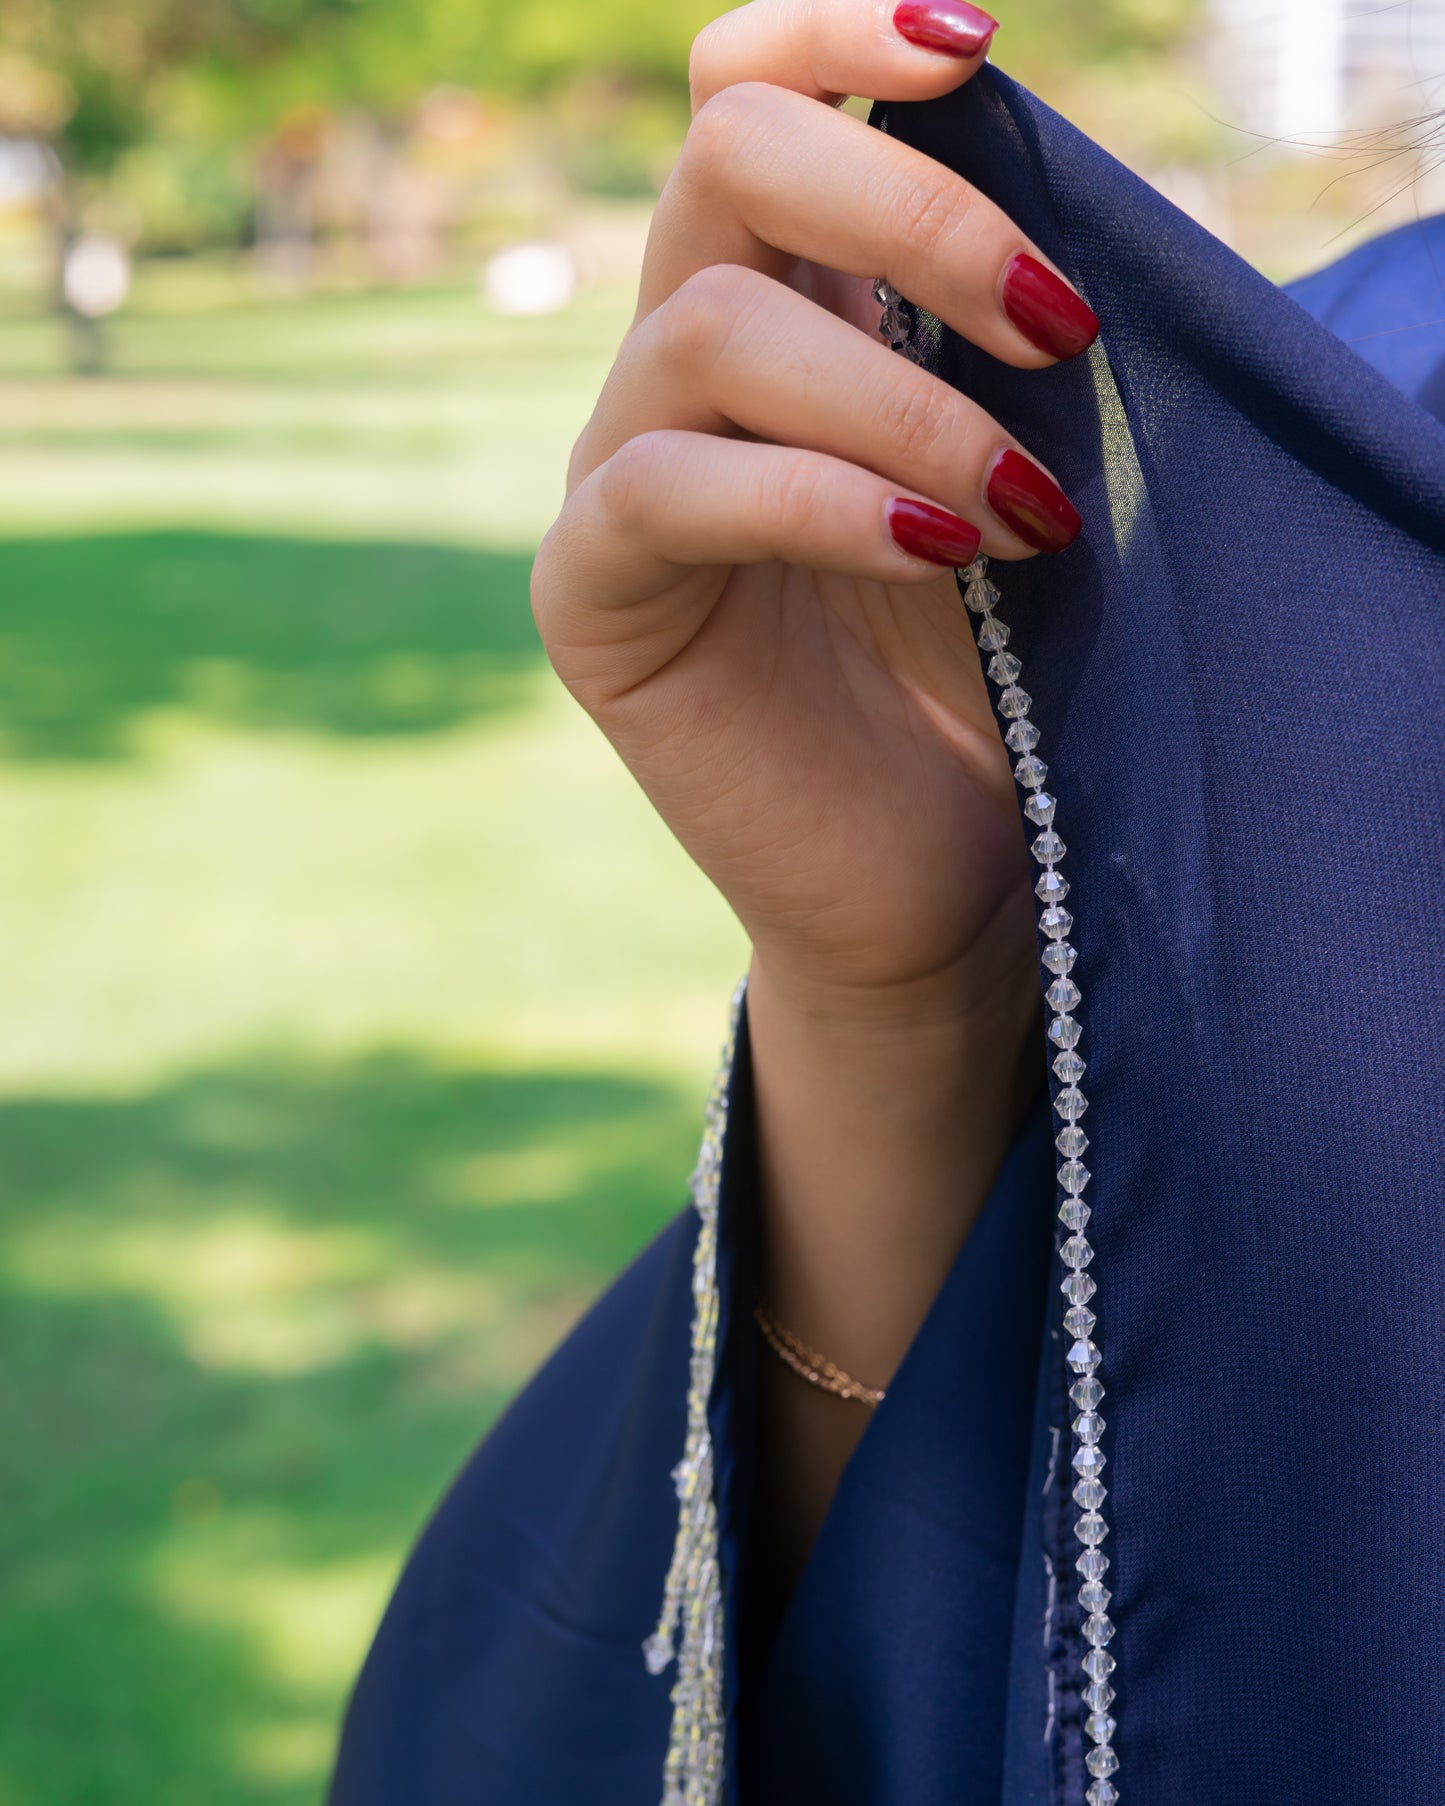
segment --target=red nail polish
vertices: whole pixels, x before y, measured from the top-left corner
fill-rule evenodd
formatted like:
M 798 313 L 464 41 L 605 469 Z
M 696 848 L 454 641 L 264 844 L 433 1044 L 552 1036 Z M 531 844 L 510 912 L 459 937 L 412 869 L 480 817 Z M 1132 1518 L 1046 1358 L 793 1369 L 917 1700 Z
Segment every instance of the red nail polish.
M 1076 356 L 1092 344 L 1099 330 L 1099 319 L 1069 285 L 1037 259 L 1023 252 L 1014 256 L 1005 269 L 999 294 L 1005 314 L 1031 345 L 1061 359 Z
M 961 59 L 973 57 L 986 48 L 999 23 L 990 14 L 965 0 L 901 0 L 893 14 L 894 24 L 900 35 L 916 46 Z
M 995 461 L 987 482 L 987 499 L 994 513 L 1018 537 L 1037 551 L 1060 552 L 1077 537 L 1082 518 L 1062 491 L 1040 467 L 1014 449 L 1005 449 Z
M 929 503 L 905 497 L 895 497 L 889 501 L 886 512 L 890 531 L 897 544 L 906 552 L 932 563 L 956 567 L 970 563 L 977 554 L 982 539 L 979 531 L 957 515 Z

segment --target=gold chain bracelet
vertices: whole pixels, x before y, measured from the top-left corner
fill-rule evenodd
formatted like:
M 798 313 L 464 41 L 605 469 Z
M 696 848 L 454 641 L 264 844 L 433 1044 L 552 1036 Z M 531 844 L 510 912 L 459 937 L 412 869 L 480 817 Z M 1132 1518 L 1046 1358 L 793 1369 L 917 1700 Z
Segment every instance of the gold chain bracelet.
M 753 1314 L 767 1344 L 789 1368 L 807 1382 L 845 1400 L 855 1400 L 874 1408 L 883 1401 L 886 1391 L 865 1386 L 784 1327 L 761 1302 L 756 1301 Z

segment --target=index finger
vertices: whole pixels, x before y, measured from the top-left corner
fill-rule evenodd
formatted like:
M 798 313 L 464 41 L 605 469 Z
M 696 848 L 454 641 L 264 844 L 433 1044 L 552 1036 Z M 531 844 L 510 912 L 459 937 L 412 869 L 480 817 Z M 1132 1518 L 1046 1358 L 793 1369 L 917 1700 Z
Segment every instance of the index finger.
M 752 0 L 708 23 L 694 40 L 689 72 L 694 112 L 723 88 L 747 80 L 767 82 L 832 104 L 852 94 L 887 100 L 920 100 L 939 96 L 962 84 L 984 62 L 998 21 L 970 0 L 780 0 Z

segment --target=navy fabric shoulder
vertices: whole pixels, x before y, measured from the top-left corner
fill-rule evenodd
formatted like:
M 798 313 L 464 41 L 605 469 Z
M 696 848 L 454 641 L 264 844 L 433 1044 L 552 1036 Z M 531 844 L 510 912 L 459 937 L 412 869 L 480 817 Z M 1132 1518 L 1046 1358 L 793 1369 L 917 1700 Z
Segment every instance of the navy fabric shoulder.
M 1290 284 L 1286 292 L 1403 392 L 1413 397 L 1437 419 L 1445 420 L 1445 214 L 1411 222 L 1372 240 L 1319 271 Z
M 1092 1223 L 1106 1415 L 1119 1796 L 1153 1806 L 1439 1805 L 1445 1768 L 1445 1702 L 1431 1683 L 1445 1639 L 1445 1500 L 1438 1474 L 1445 1391 L 1445 1191 L 1436 1050 L 1443 1020 L 1436 973 L 1445 921 L 1445 433 L 1428 411 L 1309 314 L 1006 77 L 990 71 L 943 101 L 875 108 L 875 121 L 980 186 L 1077 282 L 1104 324 L 1088 356 L 1038 374 L 1005 368 L 926 315 L 916 322 L 927 364 L 991 410 L 1054 470 L 1084 515 L 1084 536 L 1062 556 L 995 568 L 1068 845 L 1088 1079 Z M 1053 1559 L 1059 1582 L 1047 1721 L 1034 1698 L 1011 1694 L 1005 1803 L 1079 1806 L 1085 1795 L 1076 1574 Z M 1045 1575 L 1026 1550 L 1020 1570 L 1019 1668 L 1049 1605 Z

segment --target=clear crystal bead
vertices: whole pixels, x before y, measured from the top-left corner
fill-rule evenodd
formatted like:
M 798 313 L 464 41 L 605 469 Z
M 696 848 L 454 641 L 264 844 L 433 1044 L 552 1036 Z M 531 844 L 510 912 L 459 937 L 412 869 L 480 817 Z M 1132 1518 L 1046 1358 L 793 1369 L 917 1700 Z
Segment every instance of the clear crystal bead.
M 1098 1441 L 1105 1427 L 1105 1420 L 1097 1412 L 1083 1411 L 1075 1418 L 1072 1425 L 1073 1432 L 1085 1443 L 1094 1443 Z
M 1092 1782 L 1085 1795 L 1087 1806 L 1118 1806 L 1119 1794 L 1110 1781 L 1102 1778 Z
M 1022 718 L 1028 714 L 1032 700 L 1028 693 L 1016 685 L 1011 684 L 1002 691 L 997 704 L 999 713 L 1010 720 Z
M 999 592 L 993 584 L 982 578 L 971 578 L 965 587 L 965 601 L 971 611 L 982 614 L 989 612 L 999 597 Z
M 1092 1372 L 1099 1362 L 1100 1356 L 1097 1346 L 1091 1341 L 1082 1338 L 1075 1341 L 1070 1348 L 1066 1358 L 1069 1366 L 1077 1373 Z
M 989 677 L 1001 686 L 1013 685 L 1020 674 L 1022 669 L 1021 661 L 1013 654 L 1000 651 L 991 659 L 987 669 Z M 1028 706 L 1025 702 L 1025 712 Z
M 1108 1527 L 1102 1516 L 1097 1512 L 1086 1512 L 1075 1524 L 1075 1534 L 1080 1542 L 1090 1547 L 1095 1547 L 1103 1541 L 1108 1533 Z
M 1058 1170 L 1059 1183 L 1066 1192 L 1077 1195 L 1085 1189 L 1091 1177 L 1090 1171 L 1079 1160 L 1070 1160 L 1063 1163 Z
M 1076 1472 L 1083 1478 L 1097 1478 L 1106 1464 L 1106 1457 L 1096 1444 L 1084 1444 L 1076 1450 L 1072 1458 L 1072 1464 Z
M 1040 876 L 1034 886 L 1036 894 L 1045 904 L 1051 906 L 1062 903 L 1071 887 L 1062 874 L 1052 869 L 1046 869 Z
M 1107 1649 L 1091 1648 L 1082 1660 L 1081 1665 L 1091 1680 L 1105 1680 L 1112 1674 L 1117 1666 L 1116 1658 Z
M 1058 1054 L 1053 1061 L 1052 1069 L 1056 1077 L 1066 1086 L 1074 1086 L 1086 1071 L 1086 1063 L 1082 1056 L 1069 1050 Z
M 1098 1778 L 1104 1778 L 1117 1772 L 1119 1765 L 1117 1756 L 1109 1744 L 1100 1744 L 1088 1753 L 1085 1762 L 1090 1774 Z
M 1019 759 L 1014 766 L 1015 781 L 1023 788 L 1032 791 L 1041 787 L 1047 776 L 1047 766 L 1043 761 L 1031 754 Z
M 1085 1706 L 1092 1712 L 1105 1712 L 1117 1696 L 1115 1691 L 1107 1681 L 1091 1681 L 1082 1690 L 1082 1699 Z
M 1041 827 L 1048 828 L 1053 824 L 1056 808 L 1056 797 L 1040 789 L 1035 789 L 1024 804 L 1024 813 L 1032 821 Z
M 1050 1023 L 1047 1031 L 1050 1039 L 1060 1048 L 1071 1049 L 1077 1045 L 1082 1033 L 1081 1025 L 1073 1016 L 1065 1014 L 1056 1016 Z
M 1041 913 L 1039 919 L 1040 930 L 1049 940 L 1060 941 L 1067 939 L 1073 925 L 1073 917 L 1065 908 L 1051 907 Z
M 989 614 L 981 623 L 977 637 L 977 643 L 981 649 L 991 652 L 1001 651 L 1007 644 L 1010 637 L 1010 631 L 1007 625 L 996 617 Z
M 1046 865 L 1056 862 L 1062 858 L 1066 851 L 1066 845 L 1060 836 L 1050 827 L 1032 841 L 1031 852 L 1036 861 Z
M 1085 1733 L 1095 1743 L 1109 1743 L 1117 1729 L 1117 1720 L 1106 1714 L 1090 1714 L 1085 1724 Z
M 1059 1092 L 1054 1101 L 1054 1110 L 1066 1121 L 1075 1122 L 1087 1111 L 1087 1101 L 1082 1092 L 1075 1086 L 1069 1086 Z M 1072 1021 L 1072 1018 L 1059 1018 L 1058 1021 Z
M 1060 1153 L 1071 1159 L 1079 1157 L 1088 1148 L 1089 1140 L 1083 1130 L 1075 1124 L 1069 1124 L 1055 1136 L 1055 1144 Z
M 1101 1507 L 1108 1493 L 1107 1487 L 1097 1479 L 1079 1479 L 1074 1486 L 1071 1495 L 1076 1504 L 1084 1511 L 1095 1511 Z
M 1086 1579 L 1101 1579 L 1110 1566 L 1110 1559 L 1096 1546 L 1089 1546 L 1082 1551 L 1076 1560 L 1076 1569 Z M 1096 1679 L 1104 1679 L 1112 1670 L 1113 1664 L 1111 1659 L 1109 1666 L 1104 1669 L 1102 1674 L 1090 1676 Z
M 1079 1590 L 1080 1605 L 1088 1613 L 1101 1613 L 1106 1611 L 1112 1597 L 1110 1590 L 1099 1582 L 1090 1581 L 1083 1584 Z
M 1088 1274 L 1081 1271 L 1071 1271 L 1061 1283 L 1061 1289 L 1072 1304 L 1086 1303 L 1094 1294 L 1097 1288 L 1094 1279 Z M 1099 1387 L 1098 1396 L 1103 1397 L 1103 1389 L 1097 1381 L 1084 1382 L 1076 1382 L 1081 1386 L 1086 1384 Z M 1091 1408 L 1076 1398 L 1074 1403 L 1081 1404 L 1081 1408 Z
M 1077 1380 L 1071 1385 L 1069 1395 L 1073 1403 L 1082 1411 L 1089 1411 L 1095 1409 L 1105 1396 L 1105 1389 L 1101 1382 L 1091 1377 Z M 1088 1278 L 1084 1274 L 1078 1277 Z
M 1072 970 L 1077 958 L 1076 949 L 1067 942 L 1052 943 L 1045 948 L 1041 956 L 1042 962 L 1049 972 L 1057 976 L 1067 976 Z
M 1032 752 L 1040 741 L 1040 732 L 1032 722 L 1026 719 L 1021 719 L 1010 726 L 1004 737 L 1005 743 L 1009 749 L 1021 754 Z
M 1064 1318 L 1064 1326 L 1072 1338 L 1088 1338 L 1097 1320 L 1095 1314 L 1084 1305 L 1074 1305 L 1066 1312 Z
M 1072 1231 L 1080 1231 L 1085 1228 L 1092 1213 L 1089 1207 L 1076 1197 L 1068 1197 L 1058 1211 L 1059 1219 Z
M 1061 1254 L 1065 1266 L 1077 1269 L 1085 1268 L 1094 1258 L 1094 1251 L 1089 1243 L 1080 1235 L 1076 1234 L 1069 1237 L 1062 1245 Z
M 1046 992 L 1046 999 L 1052 1009 L 1062 1012 L 1070 1011 L 1082 1001 L 1082 994 L 1078 987 L 1067 975 L 1055 979 Z

